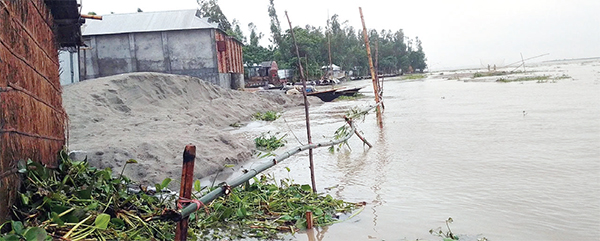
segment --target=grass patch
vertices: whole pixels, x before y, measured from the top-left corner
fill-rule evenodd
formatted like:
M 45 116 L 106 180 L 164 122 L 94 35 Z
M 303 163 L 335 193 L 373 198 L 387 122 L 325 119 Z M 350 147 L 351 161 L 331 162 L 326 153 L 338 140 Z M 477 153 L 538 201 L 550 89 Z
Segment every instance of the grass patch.
M 567 79 L 571 79 L 572 77 L 565 74 L 561 74 L 563 75 L 553 78 L 556 80 Z
M 355 93 L 355 94 L 351 96 L 347 96 L 343 95 L 336 98 L 335 101 L 344 101 L 355 100 L 360 99 L 365 97 L 365 95 L 361 93 Z
M 278 119 L 281 115 L 274 111 L 268 111 L 264 113 L 258 112 L 253 115 L 253 119 L 258 120 L 269 121 L 273 121 Z
M 504 71 L 500 71 L 498 72 L 478 72 L 474 73 L 472 78 L 486 77 L 493 76 L 501 76 L 506 75 L 511 73 L 509 72 Z
M 404 75 L 402 79 L 404 80 L 408 80 L 423 79 L 427 77 L 427 75 L 425 74 L 410 74 L 408 75 Z
M 505 82 L 505 83 L 509 82 L 513 82 L 532 81 L 537 81 L 539 82 L 546 81 L 551 78 L 550 77 L 550 76 L 543 75 L 541 76 L 532 76 L 520 77 L 513 79 L 501 78 L 495 81 L 500 82 Z

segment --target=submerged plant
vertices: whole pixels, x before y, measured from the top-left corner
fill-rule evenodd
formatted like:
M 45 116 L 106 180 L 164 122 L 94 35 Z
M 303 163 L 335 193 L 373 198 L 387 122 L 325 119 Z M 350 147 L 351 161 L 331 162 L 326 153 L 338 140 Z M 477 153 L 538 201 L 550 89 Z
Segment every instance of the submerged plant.
M 429 232 L 430 234 L 443 238 L 443 241 L 449 241 L 460 240 L 459 236 L 452 232 L 450 228 L 450 224 L 453 223 L 453 220 L 450 216 L 445 222 L 447 230 L 448 231 L 443 231 L 441 227 L 439 227 L 435 229 L 430 229 Z M 487 237 L 477 237 L 476 241 L 487 241 Z M 460 235 L 463 236 L 465 235 Z

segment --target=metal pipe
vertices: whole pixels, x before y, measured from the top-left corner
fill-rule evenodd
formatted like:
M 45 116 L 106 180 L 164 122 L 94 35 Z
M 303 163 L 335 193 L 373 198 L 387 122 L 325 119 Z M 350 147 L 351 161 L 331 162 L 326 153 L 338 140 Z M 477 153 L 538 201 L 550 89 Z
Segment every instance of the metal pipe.
M 232 181 L 228 184 L 226 183 L 198 199 L 203 204 L 208 203 L 221 196 L 224 194 L 229 194 L 226 191 L 243 184 L 258 174 L 262 172 L 297 153 L 307 150 L 310 150 L 318 148 L 331 146 L 339 144 L 348 140 L 355 134 L 356 128 L 351 117 L 347 117 L 347 123 L 350 125 L 351 129 L 345 137 L 337 140 L 331 140 L 327 142 L 316 143 L 299 146 L 291 148 L 269 160 L 262 163 Z M 176 221 L 177 221 L 188 216 L 199 208 L 196 203 L 191 203 L 177 212 L 180 214 Z M 371 110 L 379 106 L 382 103 L 377 103 L 376 105 L 370 106 L 352 116 L 353 117 L 367 113 Z

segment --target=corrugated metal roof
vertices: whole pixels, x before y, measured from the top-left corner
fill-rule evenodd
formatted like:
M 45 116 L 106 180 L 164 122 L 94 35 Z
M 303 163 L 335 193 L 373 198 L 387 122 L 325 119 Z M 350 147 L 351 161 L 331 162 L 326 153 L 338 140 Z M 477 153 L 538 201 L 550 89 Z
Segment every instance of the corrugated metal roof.
M 209 23 L 206 19 L 202 19 L 196 16 L 197 10 L 177 10 L 175 11 L 151 12 L 141 12 L 122 14 L 115 14 L 103 15 L 103 20 L 86 20 L 86 24 L 82 26 L 83 32 L 83 36 L 116 34 L 138 32 L 149 32 L 175 30 L 200 29 L 214 29 L 218 28 L 218 23 Z

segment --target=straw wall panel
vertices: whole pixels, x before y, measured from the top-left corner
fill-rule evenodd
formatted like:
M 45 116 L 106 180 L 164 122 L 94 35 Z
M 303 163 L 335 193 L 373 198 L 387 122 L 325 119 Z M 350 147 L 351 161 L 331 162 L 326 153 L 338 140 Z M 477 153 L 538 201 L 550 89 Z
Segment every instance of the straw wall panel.
M 43 0 L 0 0 L 0 223 L 4 221 L 8 214 L 8 209 L 15 200 L 17 190 L 19 186 L 19 178 L 16 171 L 18 161 L 30 159 L 50 167 L 56 167 L 58 154 L 65 144 L 65 127 L 66 115 L 62 106 L 61 92 L 59 80 L 59 68 L 56 44 L 51 27 L 53 20 Z

